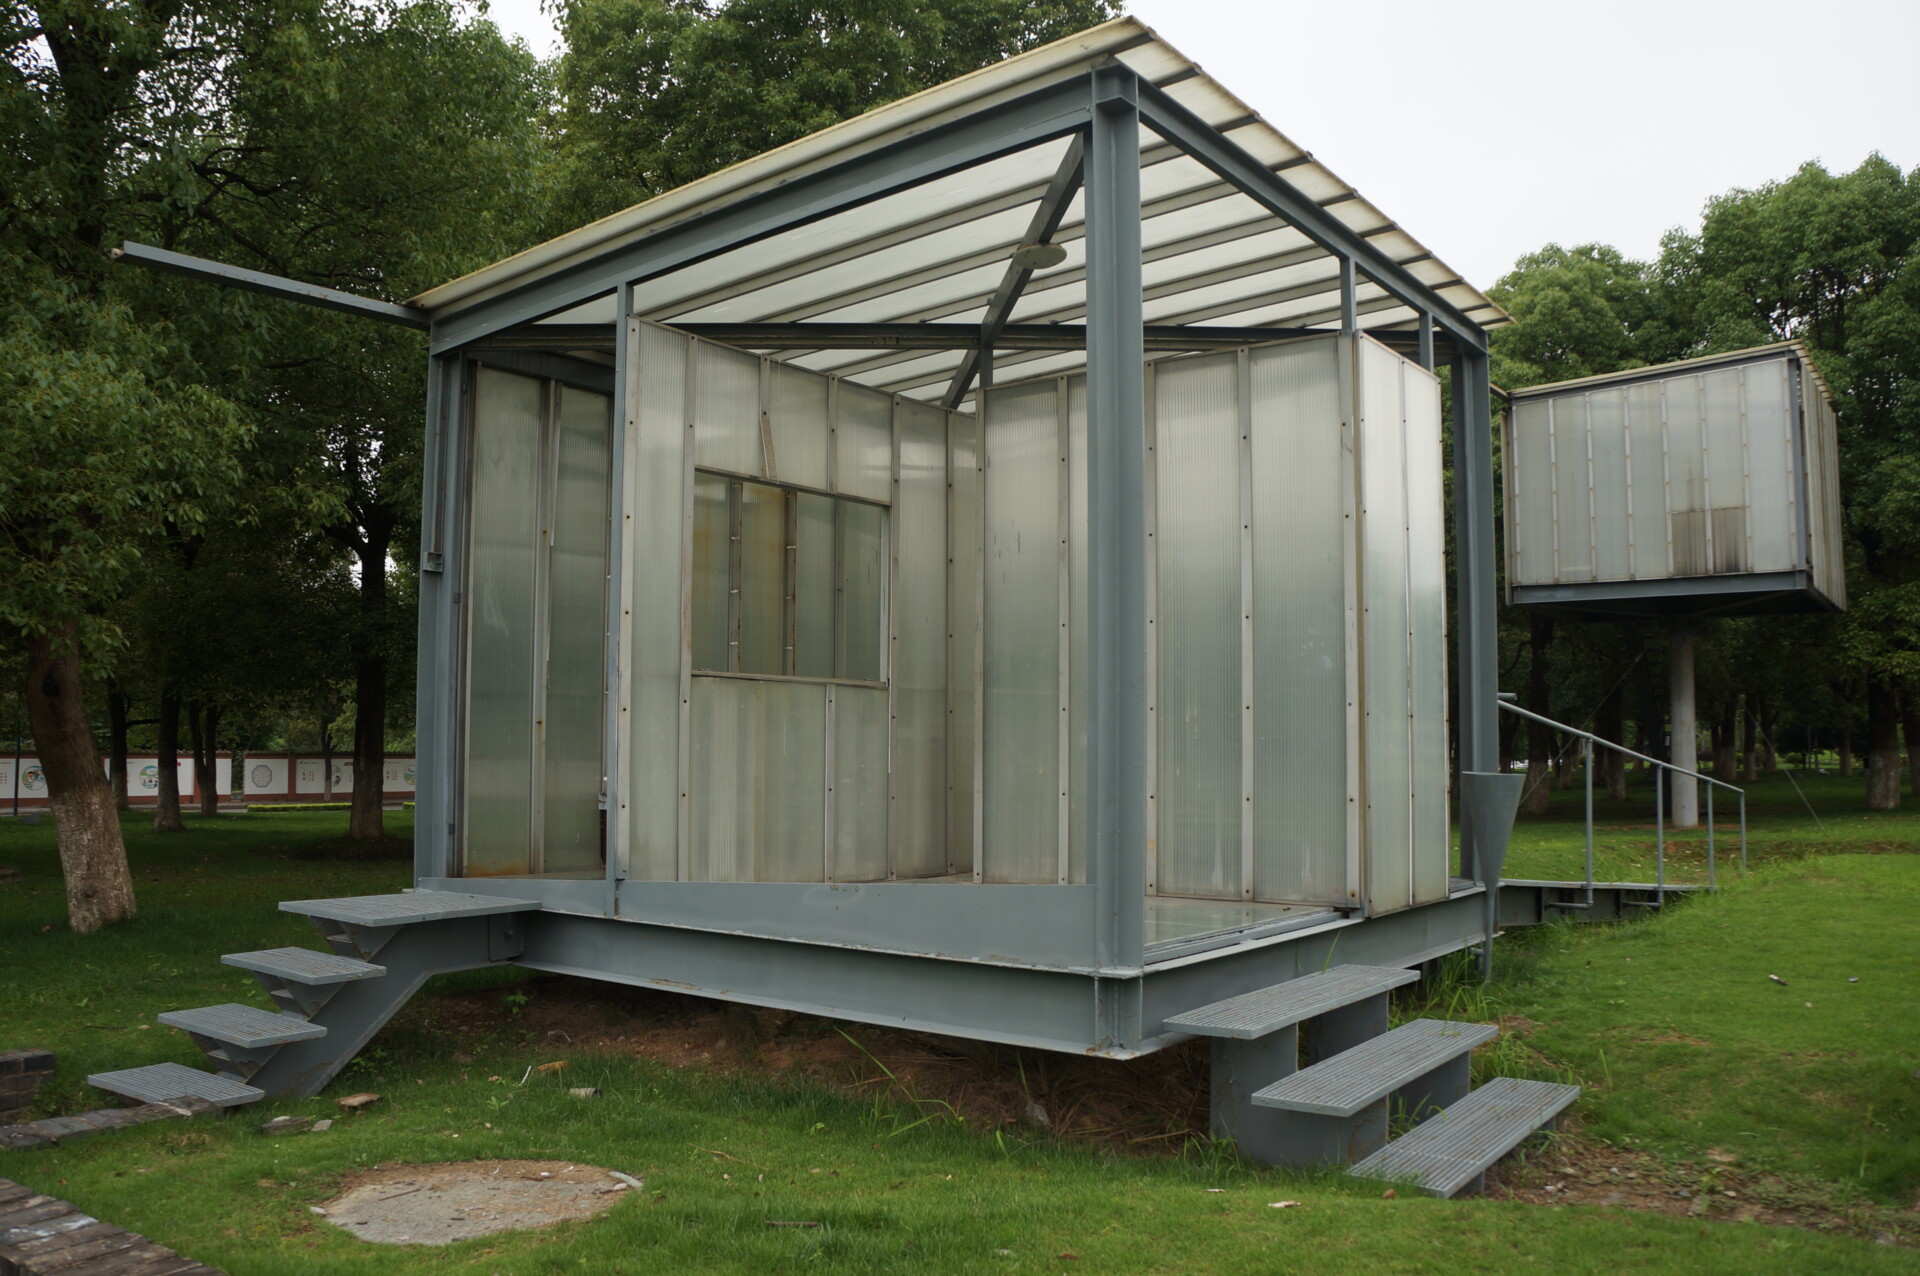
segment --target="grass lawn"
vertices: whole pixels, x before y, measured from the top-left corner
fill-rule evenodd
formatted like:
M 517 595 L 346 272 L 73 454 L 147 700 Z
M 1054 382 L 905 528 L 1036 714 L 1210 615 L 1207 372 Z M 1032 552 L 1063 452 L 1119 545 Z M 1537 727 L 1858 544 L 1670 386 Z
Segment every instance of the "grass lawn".
M 268 1102 L 221 1121 L 169 1122 L 32 1153 L 0 1153 L 0 1172 L 240 1276 L 256 1273 L 893 1270 L 1256 1272 L 1904 1272 L 1916 1269 L 1915 1252 L 1869 1239 L 1910 1219 L 1919 1182 L 1914 938 L 1920 931 L 1920 857 L 1897 854 L 1805 856 L 1806 848 L 1760 856 L 1753 880 L 1630 927 L 1517 931 L 1501 944 L 1502 977 L 1491 990 L 1461 989 L 1450 1004 L 1462 1016 L 1492 1011 L 1513 1026 L 1497 1055 L 1541 1075 L 1569 1075 L 1590 1088 L 1575 1112 L 1590 1145 L 1636 1149 L 1673 1172 L 1768 1176 L 1870 1219 L 1862 1236 L 1589 1206 L 1551 1207 L 1506 1200 L 1393 1198 L 1338 1175 L 1299 1175 L 1239 1166 L 1224 1146 L 1196 1142 L 1177 1155 L 1127 1156 L 1023 1127 L 954 1122 L 938 1103 L 859 1099 L 817 1082 L 559 1046 L 524 1031 L 514 996 L 494 997 L 498 1022 L 454 1042 L 422 1002 L 502 978 L 498 971 L 443 980 L 398 1019 L 322 1098 Z M 405 860 L 342 861 L 337 853 L 344 812 L 188 818 L 188 833 L 161 839 L 127 822 L 142 911 L 139 921 L 85 939 L 67 934 L 51 828 L 0 825 L 0 1046 L 43 1045 L 60 1054 L 60 1080 L 42 1098 L 48 1112 L 96 1106 L 85 1072 L 196 1056 L 185 1035 L 151 1024 L 156 1011 L 231 999 L 266 1004 L 243 973 L 218 965 L 219 953 L 315 940 L 304 920 L 275 911 L 280 899 L 387 891 L 408 883 Z M 364 1245 L 310 1212 L 359 1169 L 477 1157 L 575 1159 L 645 1178 L 601 1220 L 423 1250 Z M 256 1127 L 276 1112 L 340 1117 L 331 1132 L 267 1138 Z M 1912 851 L 1915 825 L 1879 821 L 1865 844 Z M 341 1117 L 330 1097 L 364 1088 L 386 1097 L 364 1113 Z M 560 1077 L 523 1072 L 559 1056 L 572 1062 Z M 1523 827 L 1565 844 L 1565 821 Z M 575 1100 L 567 1086 L 601 1086 L 604 1098 Z M 768 1228 L 768 1220 L 819 1222 L 819 1228 Z M 1783 818 L 1778 846 L 1802 841 Z

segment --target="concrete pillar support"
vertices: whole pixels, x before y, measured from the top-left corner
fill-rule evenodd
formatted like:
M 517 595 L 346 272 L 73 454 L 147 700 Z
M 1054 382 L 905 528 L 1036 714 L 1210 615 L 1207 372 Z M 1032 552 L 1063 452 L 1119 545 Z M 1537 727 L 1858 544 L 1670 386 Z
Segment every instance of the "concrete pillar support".
M 1695 692 L 1694 632 L 1690 626 L 1683 622 L 1675 625 L 1670 635 L 1669 658 L 1670 724 L 1671 740 L 1669 758 L 1673 765 L 1692 771 L 1698 770 Z M 1696 828 L 1700 825 L 1698 780 L 1674 775 L 1671 788 L 1670 823 L 1673 828 Z

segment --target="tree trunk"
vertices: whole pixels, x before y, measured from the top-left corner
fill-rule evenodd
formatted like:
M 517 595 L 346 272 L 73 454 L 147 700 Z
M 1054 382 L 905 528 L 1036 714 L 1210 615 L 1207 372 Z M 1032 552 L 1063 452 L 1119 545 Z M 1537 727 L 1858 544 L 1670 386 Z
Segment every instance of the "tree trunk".
M 1899 703 L 1897 689 L 1889 682 L 1877 678 L 1869 680 L 1867 688 L 1868 728 L 1867 805 L 1870 810 L 1890 811 L 1900 809 Z
M 1730 696 L 1724 703 L 1720 714 L 1713 726 L 1714 776 L 1731 783 L 1737 781 L 1738 762 L 1737 758 L 1738 696 Z
M 1577 776 L 1582 776 L 1587 742 L 1579 737 L 1573 737 L 1568 743 L 1567 747 L 1559 751 L 1556 757 L 1556 767 L 1559 790 L 1564 791 L 1573 788 Z
M 127 700 L 116 679 L 109 677 L 106 681 L 108 697 L 109 743 L 108 779 L 117 810 L 130 810 L 127 749 L 128 717 Z
M 190 738 L 194 761 L 195 787 L 198 795 L 200 812 L 203 816 L 213 817 L 218 815 L 218 801 L 216 767 L 217 750 L 216 737 L 219 715 L 217 707 L 194 702 L 189 708 Z
M 1920 795 L 1920 697 L 1911 683 L 1903 683 L 1900 692 L 1900 705 L 1909 781 L 1916 795 Z
M 154 819 L 154 832 L 183 832 L 178 779 L 178 743 L 180 708 L 178 691 L 171 683 L 163 686 L 160 698 L 156 734 L 157 802 Z
M 1743 716 L 1744 726 L 1744 737 L 1742 751 L 1742 782 L 1750 783 L 1757 779 L 1758 734 L 1758 716 L 1755 696 L 1749 694 L 1746 698 L 1745 712 Z
M 111 788 L 101 770 L 98 752 L 83 700 L 76 630 L 70 625 L 33 639 L 29 644 L 25 701 L 41 767 L 46 776 L 67 895 L 70 927 L 80 934 L 136 916 L 133 887 Z
M 354 782 L 348 837 L 355 840 L 377 842 L 384 840 L 383 799 L 386 723 L 386 664 L 383 633 L 387 601 L 386 563 L 388 536 L 369 534 L 360 572 L 361 629 L 360 652 L 356 667 L 354 749 Z
M 1762 757 L 1765 774 L 1777 774 L 1780 769 L 1775 739 L 1778 716 L 1774 706 L 1770 699 L 1763 699 L 1760 710 L 1762 737 Z
M 1527 777 L 1521 804 L 1523 813 L 1536 816 L 1546 813 L 1551 797 L 1550 780 L 1554 734 L 1553 730 L 1543 724 L 1528 720 Z M 1545 715 L 1550 707 L 1548 654 L 1554 633 L 1554 620 L 1536 613 L 1531 618 L 1531 632 L 1528 701 L 1527 707 L 1534 713 Z
M 1516 756 L 1516 748 L 1519 731 L 1522 721 L 1518 716 L 1510 713 L 1501 713 L 1498 734 L 1500 770 L 1504 773 L 1512 771 Z
M 1598 777 L 1604 779 L 1607 797 L 1614 801 L 1623 801 L 1627 795 L 1626 756 L 1612 749 L 1599 750 L 1596 762 Z M 1623 700 L 1620 682 L 1616 682 L 1600 706 L 1596 734 L 1612 743 L 1624 744 Z
M 1853 762 L 1851 706 L 1848 706 L 1848 717 L 1842 723 L 1839 729 L 1838 756 L 1838 769 L 1840 777 L 1851 777 L 1853 773 Z

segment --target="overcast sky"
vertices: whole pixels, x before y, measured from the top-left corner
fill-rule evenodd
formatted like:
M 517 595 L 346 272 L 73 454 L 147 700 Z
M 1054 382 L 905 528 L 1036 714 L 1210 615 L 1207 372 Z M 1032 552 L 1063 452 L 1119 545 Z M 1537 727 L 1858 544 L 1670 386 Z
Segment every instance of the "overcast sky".
M 1578 4 L 1552 0 L 1383 0 L 1301 3 L 1296 0 L 1132 0 L 1127 7 L 1477 286 L 1489 288 L 1518 256 L 1551 241 L 1610 243 L 1632 256 L 1652 257 L 1667 228 L 1695 225 L 1709 196 L 1787 176 L 1808 159 L 1847 172 L 1876 149 L 1904 169 L 1920 164 L 1920 0 L 1843 0 L 1790 4 L 1769 0 L 1621 0 Z M 556 49 L 553 29 L 535 0 L 491 0 L 492 19 L 543 55 Z

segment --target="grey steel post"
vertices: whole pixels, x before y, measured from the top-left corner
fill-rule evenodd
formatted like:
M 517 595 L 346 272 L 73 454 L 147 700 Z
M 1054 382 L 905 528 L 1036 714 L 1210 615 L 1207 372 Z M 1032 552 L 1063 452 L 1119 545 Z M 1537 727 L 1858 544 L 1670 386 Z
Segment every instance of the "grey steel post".
M 1661 891 L 1657 896 L 1663 903 L 1664 871 L 1664 817 L 1665 777 L 1659 777 L 1656 786 L 1656 882 Z
M 1739 803 L 1740 819 L 1741 872 L 1744 876 L 1748 870 L 1747 826 L 1745 793 L 1742 789 Z
M 1340 329 L 1342 333 L 1350 335 L 1358 331 L 1357 282 L 1353 259 L 1347 255 L 1341 255 L 1339 262 Z
M 1594 780 L 1593 769 L 1595 750 L 1590 740 L 1584 743 L 1585 763 L 1585 841 L 1586 901 L 1589 908 L 1594 904 Z
M 462 360 L 455 355 L 430 358 L 425 421 L 417 654 L 415 880 L 451 875 L 453 868 L 455 705 L 457 701 L 459 556 L 453 544 L 461 500 L 458 427 Z
M 1495 495 L 1492 464 L 1489 364 L 1486 354 L 1457 342 L 1453 365 L 1453 459 L 1459 688 L 1459 742 L 1461 771 L 1493 772 L 1498 770 L 1498 686 L 1494 535 Z M 1467 851 L 1474 843 L 1463 811 L 1461 876 L 1483 881 Z
M 1433 320 L 1430 312 L 1422 310 L 1419 317 L 1417 357 L 1421 367 L 1432 372 L 1435 367 Z
M 1095 942 L 1097 962 L 1107 968 L 1139 968 L 1144 962 L 1145 857 L 1146 607 L 1144 346 L 1141 255 L 1138 77 L 1123 67 L 1097 69 L 1092 78 L 1092 124 L 1085 169 L 1087 245 L 1088 527 L 1088 876 L 1099 892 Z

